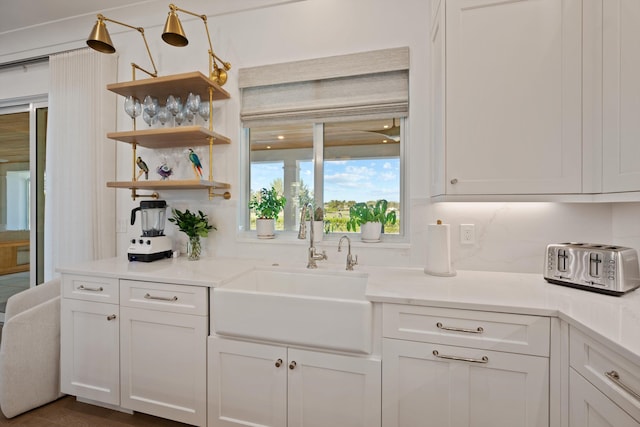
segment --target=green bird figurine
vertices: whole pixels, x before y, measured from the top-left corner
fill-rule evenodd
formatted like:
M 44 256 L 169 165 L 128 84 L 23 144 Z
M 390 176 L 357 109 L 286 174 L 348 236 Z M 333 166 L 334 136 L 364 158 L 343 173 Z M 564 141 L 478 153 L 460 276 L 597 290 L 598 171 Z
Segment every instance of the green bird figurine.
M 140 170 L 137 176 L 138 180 L 143 173 L 145 174 L 145 179 L 148 180 L 149 170 L 148 166 L 147 165 L 141 158 L 142 157 L 137 157 L 136 163 Z
M 202 174 L 202 165 L 198 156 L 190 147 L 189 152 L 189 160 L 191 161 L 194 172 L 196 174 L 196 178 L 201 179 L 203 175 Z

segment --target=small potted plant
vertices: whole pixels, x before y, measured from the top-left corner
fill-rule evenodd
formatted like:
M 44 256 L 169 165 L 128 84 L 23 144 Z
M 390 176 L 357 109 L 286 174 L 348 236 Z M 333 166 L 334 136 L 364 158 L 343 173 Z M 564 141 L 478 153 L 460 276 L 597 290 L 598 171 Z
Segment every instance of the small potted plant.
M 215 226 L 209 224 L 207 216 L 202 211 L 198 211 L 198 214 L 190 212 L 188 209 L 184 212 L 176 209 L 172 209 L 173 216 L 168 220 L 177 225 L 180 231 L 185 233 L 188 237 L 188 260 L 199 260 L 201 253 L 201 237 L 207 237 L 210 230 L 217 230 Z
M 268 239 L 275 237 L 275 221 L 282 210 L 283 210 L 286 203 L 286 198 L 278 194 L 275 188 L 271 187 L 271 189 L 263 188 L 252 197 L 249 203 L 249 208 L 255 211 L 256 217 L 256 225 L 257 237 Z
M 388 203 L 386 199 L 382 199 L 373 204 L 368 204 L 364 202 L 357 203 L 351 206 L 349 210 L 349 219 L 347 222 L 347 230 L 356 232 L 359 225 L 360 227 L 362 241 L 367 242 L 376 242 L 380 241 L 380 236 L 384 225 L 388 223 L 395 224 L 397 220 L 396 210 L 392 210 L 388 211 Z

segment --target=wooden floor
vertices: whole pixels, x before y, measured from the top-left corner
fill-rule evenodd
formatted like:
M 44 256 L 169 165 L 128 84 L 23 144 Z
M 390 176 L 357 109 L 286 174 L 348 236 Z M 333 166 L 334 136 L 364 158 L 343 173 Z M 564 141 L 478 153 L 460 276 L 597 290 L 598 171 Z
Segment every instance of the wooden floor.
M 49 427 L 120 427 L 133 426 L 156 427 L 183 427 L 188 425 L 138 413 L 131 415 L 83 403 L 77 402 L 74 397 L 66 396 L 56 401 L 8 420 L 0 413 L 0 426 Z

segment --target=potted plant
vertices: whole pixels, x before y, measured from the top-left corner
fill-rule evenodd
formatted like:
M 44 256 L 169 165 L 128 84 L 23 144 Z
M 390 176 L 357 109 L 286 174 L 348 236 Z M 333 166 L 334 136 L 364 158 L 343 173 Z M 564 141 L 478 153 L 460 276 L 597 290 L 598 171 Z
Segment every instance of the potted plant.
M 176 224 L 181 232 L 184 232 L 188 237 L 188 260 L 199 260 L 201 253 L 201 237 L 207 237 L 210 230 L 217 230 L 214 226 L 209 224 L 207 216 L 202 211 L 198 211 L 198 214 L 190 212 L 188 209 L 184 212 L 176 209 L 172 209 L 173 216 L 169 219 L 169 221 Z
M 260 189 L 257 193 L 253 195 L 249 203 L 249 208 L 255 211 L 256 217 L 256 229 L 258 238 L 275 238 L 275 221 L 281 211 L 283 210 L 286 203 L 286 198 L 279 195 L 273 186 L 269 189 L 265 188 Z
M 349 210 L 349 219 L 347 222 L 347 230 L 356 232 L 359 225 L 361 232 L 361 239 L 365 242 L 376 242 L 380 241 L 380 235 L 385 224 L 395 224 L 397 220 L 396 210 L 388 210 L 388 201 L 384 199 L 376 200 L 375 204 L 368 204 L 364 202 L 357 203 L 351 206 Z

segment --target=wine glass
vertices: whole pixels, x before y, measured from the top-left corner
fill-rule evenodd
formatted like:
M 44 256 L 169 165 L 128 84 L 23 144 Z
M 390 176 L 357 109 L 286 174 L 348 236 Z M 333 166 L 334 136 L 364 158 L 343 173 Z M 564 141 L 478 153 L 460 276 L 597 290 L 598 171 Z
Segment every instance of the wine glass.
M 156 119 L 156 117 L 149 114 L 146 109 L 144 109 L 142 115 L 143 119 L 149 126 L 150 127 L 155 123 Z
M 203 119 L 205 123 L 208 122 L 210 111 L 210 106 L 208 102 L 202 102 L 200 105 L 198 112 L 199 116 Z
M 185 106 L 183 109 L 183 113 L 186 120 L 190 123 L 192 123 L 195 116 L 194 112 L 185 104 Z
M 157 118 L 161 125 L 164 126 L 166 122 L 167 122 L 171 119 L 172 115 L 168 108 L 165 106 L 159 108 L 157 114 Z
M 144 109 L 143 107 L 144 112 L 146 112 L 152 120 L 157 115 L 159 107 L 158 100 L 158 99 L 149 95 L 148 95 L 144 98 L 143 105 Z
M 174 117 L 182 108 L 182 102 L 180 97 L 178 96 L 169 95 L 166 102 L 166 107 Z
M 180 126 L 184 121 L 185 120 L 185 116 L 184 109 L 181 108 L 175 115 L 174 119 L 176 126 Z
M 194 115 L 197 114 L 201 103 L 200 95 L 194 94 L 190 92 L 187 98 L 186 102 L 186 106 Z
M 142 111 L 142 106 L 137 98 L 132 96 L 128 96 L 125 100 L 124 105 L 124 109 L 127 114 L 133 119 L 140 115 Z

